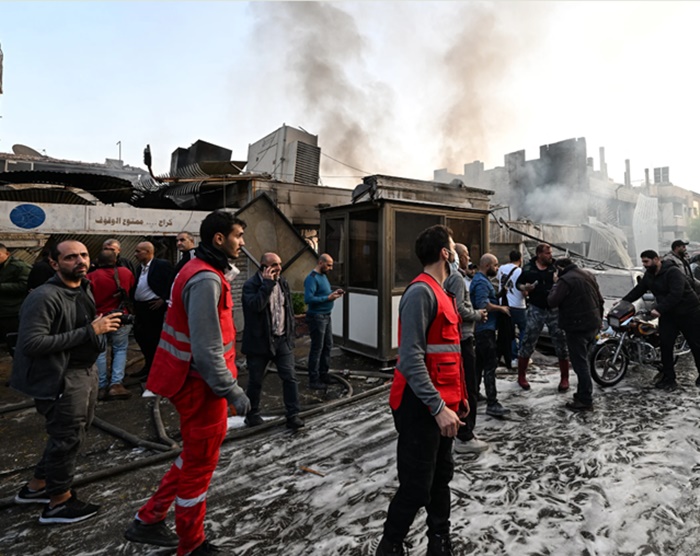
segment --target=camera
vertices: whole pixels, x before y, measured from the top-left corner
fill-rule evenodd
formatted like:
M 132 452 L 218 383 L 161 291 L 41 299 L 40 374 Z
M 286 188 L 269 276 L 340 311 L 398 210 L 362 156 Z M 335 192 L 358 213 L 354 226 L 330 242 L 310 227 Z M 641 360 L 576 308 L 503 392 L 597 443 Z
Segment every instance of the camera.
M 131 325 L 135 323 L 135 316 L 131 314 L 122 314 L 120 317 L 120 326 Z M 123 312 L 119 309 L 111 311 L 110 311 L 106 314 L 111 314 L 121 312 Z

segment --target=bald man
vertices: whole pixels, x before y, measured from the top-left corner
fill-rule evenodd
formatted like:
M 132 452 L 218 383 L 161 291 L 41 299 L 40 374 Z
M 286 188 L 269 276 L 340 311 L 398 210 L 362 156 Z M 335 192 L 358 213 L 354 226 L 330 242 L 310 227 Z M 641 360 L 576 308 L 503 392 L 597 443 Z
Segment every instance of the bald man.
M 145 241 L 136 245 L 135 256 L 139 264 L 136 269 L 136 287 L 133 297 L 136 320 L 134 328 L 134 336 L 144 356 L 144 367 L 137 373 L 130 375 L 143 381 L 147 379 L 159 341 L 171 288 L 175 273 L 173 265 L 167 260 L 154 257 L 154 247 L 151 242 Z
M 103 244 L 102 249 L 112 251 L 115 253 L 117 262 L 115 267 L 122 267 L 126 268 L 131 271 L 135 276 L 136 272 L 136 267 L 132 261 L 121 256 L 121 245 L 119 241 L 115 238 L 111 238 L 104 241 Z M 96 264 L 94 262 L 92 266 L 96 268 Z M 91 270 L 95 270 L 92 267 Z

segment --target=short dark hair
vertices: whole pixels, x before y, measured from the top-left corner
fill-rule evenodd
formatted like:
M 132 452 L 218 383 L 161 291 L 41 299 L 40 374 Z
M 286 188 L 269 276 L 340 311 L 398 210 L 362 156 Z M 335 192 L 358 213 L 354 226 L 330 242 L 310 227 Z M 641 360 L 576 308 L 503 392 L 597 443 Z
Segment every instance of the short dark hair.
M 644 251 L 640 254 L 640 258 L 647 258 L 649 259 L 658 258 L 659 256 L 657 252 L 653 250 L 649 249 Z
M 216 233 L 221 233 L 226 236 L 230 234 L 234 226 L 238 224 L 241 228 L 245 229 L 247 225 L 244 221 L 238 218 L 230 211 L 219 209 L 212 212 L 205 217 L 200 226 L 200 236 L 203 243 L 210 245 L 213 243 L 213 238 Z
M 417 238 L 415 244 L 415 252 L 423 267 L 436 262 L 440 259 L 440 251 L 444 248 L 450 248 L 449 242 L 453 234 L 451 229 L 443 225 L 434 225 L 422 231 Z
M 545 243 L 539 243 L 536 247 L 535 253 L 537 255 L 543 252 L 547 247 L 551 247 L 549 244 Z
M 117 257 L 115 251 L 108 249 L 106 249 L 101 251 L 98 255 L 96 263 L 98 267 L 113 267 L 116 265 Z
M 573 262 L 570 258 L 566 257 L 561 257 L 555 261 L 555 265 L 559 268 L 563 269 L 573 264 Z
M 519 252 L 521 251 L 514 250 L 509 253 L 509 258 L 510 262 L 516 262 L 522 259 L 522 254 Z

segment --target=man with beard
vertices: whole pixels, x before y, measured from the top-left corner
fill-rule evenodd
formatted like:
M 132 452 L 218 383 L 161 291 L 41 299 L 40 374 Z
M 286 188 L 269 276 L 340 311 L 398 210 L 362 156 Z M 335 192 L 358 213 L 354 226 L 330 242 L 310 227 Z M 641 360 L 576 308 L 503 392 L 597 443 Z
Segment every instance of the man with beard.
M 603 309 L 604 301 L 596 281 L 592 274 L 580 268 L 568 258 L 563 258 L 556 261 L 557 272 L 554 277 L 555 283 L 548 297 L 548 306 L 559 309 L 559 324 L 566 334 L 566 339 L 571 362 L 578 379 L 578 386 L 573 402 L 567 402 L 566 407 L 573 411 L 589 411 L 593 409 L 592 386 L 588 355 L 602 324 Z
M 327 275 L 333 268 L 333 258 L 327 254 L 322 254 L 318 260 L 317 265 L 306 278 L 304 282 L 304 299 L 307 306 L 306 320 L 309 327 L 311 343 L 308 359 L 308 367 L 309 385 L 311 389 L 323 390 L 330 381 L 329 371 L 330 367 L 330 356 L 333 345 L 331 315 L 334 301 L 344 294 L 343 289 L 332 290 Z
M 227 407 L 231 406 L 237 415 L 243 416 L 250 410 L 250 402 L 242 388 L 238 385 L 235 361 L 235 330 L 232 314 L 233 307 L 229 277 L 232 271 L 231 261 L 237 259 L 244 242 L 245 223 L 226 210 L 216 210 L 205 217 L 200 228 L 201 243 L 196 249 L 196 257 L 186 264 L 175 279 L 168 312 L 147 384 L 149 390 L 169 399 L 179 413 L 183 447 L 182 453 L 163 477 L 157 490 L 138 513 L 124 535 L 130 541 L 177 548 L 177 556 L 197 556 L 219 553 L 221 549 L 206 539 L 204 529 L 207 490 L 219 457 L 219 450 L 227 431 Z M 174 501 L 177 536 L 165 525 L 166 514 Z
M 560 375 L 559 392 L 566 392 L 569 388 L 569 366 L 567 346 L 564 332 L 559 326 L 558 310 L 548 305 L 547 298 L 553 286 L 555 269 L 552 259 L 552 251 L 551 246 L 545 243 L 539 243 L 536 248 L 536 255 L 524 266 L 515 286 L 527 296 L 528 303 L 525 332 L 518 355 L 518 383 L 523 390 L 530 390 L 530 385 L 526 377 L 527 369 L 530 359 L 543 328 L 546 323 L 559 361 Z
M 181 254 L 181 258 L 175 267 L 175 273 L 179 272 L 182 268 L 190 259 L 194 257 L 195 245 L 194 236 L 188 232 L 182 232 L 177 235 L 176 244 L 177 249 Z
M 700 301 L 682 272 L 672 261 L 661 261 L 658 254 L 652 250 L 646 250 L 639 255 L 646 271 L 641 280 L 622 300 L 633 302 L 641 297 L 646 291 L 651 291 L 656 298 L 651 314 L 659 319 L 659 332 L 662 366 L 662 379 L 655 384 L 656 388 L 669 391 L 677 388 L 673 351 L 678 332 L 682 332 L 691 349 L 697 370 L 700 370 Z M 700 375 L 695 384 L 700 387 Z
M 497 367 L 497 353 L 496 332 L 498 320 L 498 312 L 510 316 L 509 307 L 499 305 L 494 287 L 490 280 L 497 275 L 499 264 L 497 258 L 490 253 L 486 253 L 480 259 L 479 270 L 475 275 L 470 286 L 470 295 L 473 307 L 477 310 L 484 309 L 489 313 L 486 321 L 477 323 L 475 327 L 475 338 L 477 390 L 483 375 L 487 401 L 486 414 L 496 417 L 503 417 L 511 411 L 498 403 L 495 371 Z
M 678 239 L 671 244 L 671 251 L 663 257 L 663 261 L 672 261 L 683 273 L 693 289 L 696 293 L 700 293 L 700 282 L 695 277 L 687 252 L 687 248 L 688 242 Z
M 81 242 L 66 240 L 55 245 L 50 251 L 50 262 L 57 273 L 42 286 L 30 292 L 21 309 L 19 331 L 11 378 L 11 387 L 34 398 L 37 411 L 45 417 L 48 438 L 43 455 L 34 472 L 34 476 L 17 494 L 14 501 L 21 504 L 38 503 L 46 504 L 39 520 L 41 524 L 72 523 L 88 519 L 97 513 L 99 506 L 79 500 L 72 486 L 78 452 L 93 418 L 98 391 L 98 375 L 95 363 L 99 354 L 105 347 L 104 335 L 116 331 L 120 325 L 120 312 L 97 317 L 94 299 L 88 282 L 85 278 L 90 262 L 87 248 Z

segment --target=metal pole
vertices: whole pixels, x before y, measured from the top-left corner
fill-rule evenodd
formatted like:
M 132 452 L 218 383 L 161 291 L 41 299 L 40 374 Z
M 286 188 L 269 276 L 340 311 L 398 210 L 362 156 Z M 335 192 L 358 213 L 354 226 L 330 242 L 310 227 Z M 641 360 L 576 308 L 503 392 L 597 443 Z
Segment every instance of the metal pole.
M 121 151 L 121 147 L 122 143 L 121 140 L 117 142 L 116 145 L 118 145 L 119 149 L 118 150 L 118 160 L 120 161 L 122 160 Z

